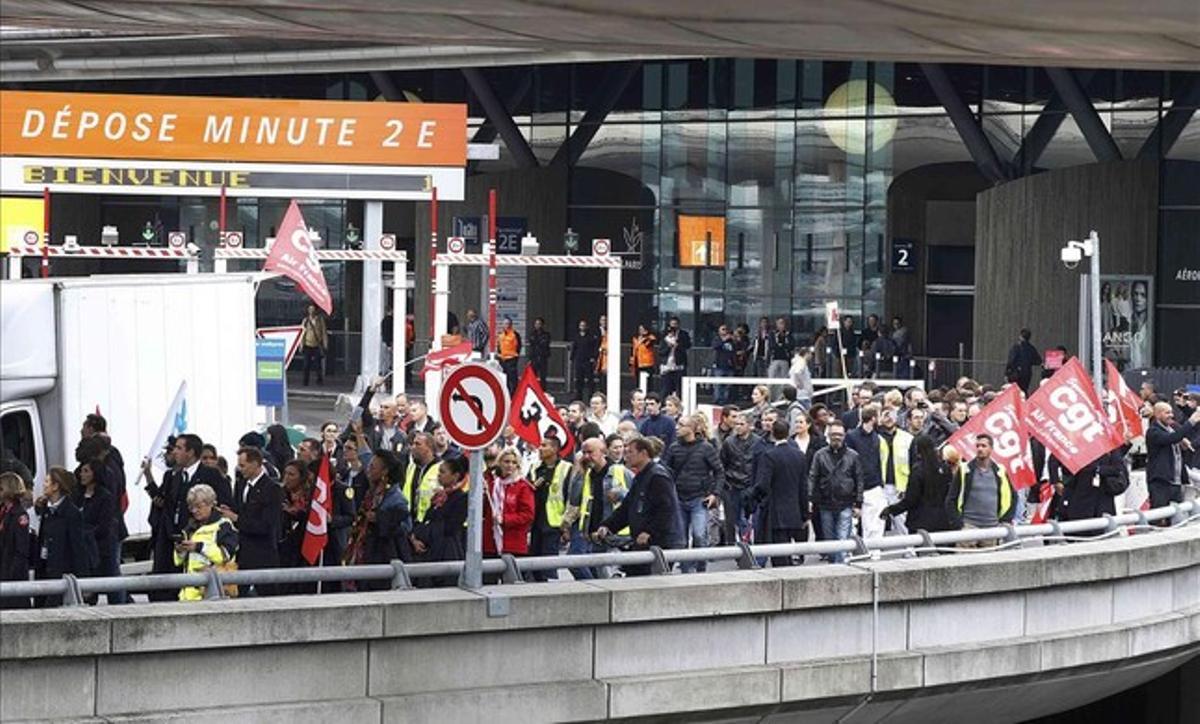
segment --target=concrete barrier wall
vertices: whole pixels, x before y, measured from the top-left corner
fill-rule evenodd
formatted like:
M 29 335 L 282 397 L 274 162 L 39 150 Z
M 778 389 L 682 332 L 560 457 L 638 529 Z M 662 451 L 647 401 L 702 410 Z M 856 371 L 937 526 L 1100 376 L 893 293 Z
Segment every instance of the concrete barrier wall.
M 588 720 L 672 714 L 693 721 L 703 712 L 807 711 L 817 721 L 851 711 L 870 693 L 853 721 L 934 721 L 956 695 L 955 718 L 983 700 L 981 690 L 1020 686 L 1021 696 L 1005 696 L 1005 719 L 1038 716 L 1108 695 L 1116 684 L 1132 686 L 1200 653 L 1200 527 L 1100 542 L 991 553 L 832 566 L 487 588 L 482 595 L 454 589 L 0 613 L 0 720 L 67 718 L 154 722 L 176 716 L 199 721 L 467 721 L 508 722 Z M 1071 677 L 1072 686 L 1030 695 L 1057 677 Z M 489 603 L 509 613 L 489 617 Z

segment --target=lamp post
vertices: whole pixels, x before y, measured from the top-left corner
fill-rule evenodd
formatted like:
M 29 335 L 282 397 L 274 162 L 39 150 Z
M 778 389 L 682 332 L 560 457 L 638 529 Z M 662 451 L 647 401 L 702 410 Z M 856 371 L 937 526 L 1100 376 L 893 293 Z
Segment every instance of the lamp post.
M 1090 261 L 1089 297 L 1091 336 L 1091 362 L 1096 392 L 1100 400 L 1104 399 L 1105 389 L 1103 372 L 1102 349 L 1100 282 L 1100 241 L 1096 231 L 1092 230 L 1084 241 L 1069 240 L 1060 253 L 1061 260 L 1068 269 L 1075 269 L 1085 255 Z

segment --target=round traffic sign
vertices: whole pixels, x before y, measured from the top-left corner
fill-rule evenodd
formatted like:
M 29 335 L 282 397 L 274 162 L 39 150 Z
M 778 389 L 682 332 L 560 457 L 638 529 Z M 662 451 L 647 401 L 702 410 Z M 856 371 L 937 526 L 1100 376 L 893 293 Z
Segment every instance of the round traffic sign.
M 454 254 L 461 254 L 465 252 L 465 239 L 462 237 L 451 237 L 448 239 L 447 248 L 448 252 Z
M 40 235 L 37 231 L 29 230 L 24 233 L 23 240 L 26 245 L 35 245 L 39 243 Z
M 234 248 L 241 248 L 244 240 L 242 231 L 228 231 L 225 236 L 225 243 L 227 247 Z
M 508 391 L 498 370 L 483 364 L 469 363 L 460 366 L 451 371 L 443 383 L 439 400 L 440 418 L 450 439 L 463 449 L 479 449 L 484 448 L 499 437 L 506 423 L 509 404 Z
M 605 257 L 609 256 L 611 248 L 610 239 L 599 239 L 593 239 L 592 252 L 594 256 L 601 257 Z
M 396 236 L 393 234 L 384 234 L 380 236 L 379 245 L 381 249 L 389 251 L 394 250 L 396 246 Z
M 186 234 L 181 231 L 173 231 L 168 233 L 168 242 L 171 247 L 176 248 L 182 248 L 186 243 Z

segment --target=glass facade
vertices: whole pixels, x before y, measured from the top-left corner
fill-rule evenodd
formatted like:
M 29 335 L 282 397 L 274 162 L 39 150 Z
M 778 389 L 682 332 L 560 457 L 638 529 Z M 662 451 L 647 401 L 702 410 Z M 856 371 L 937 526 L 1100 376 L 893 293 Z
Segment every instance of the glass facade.
M 819 327 L 825 301 L 837 299 L 846 313 L 883 314 L 889 187 L 905 173 L 934 164 L 973 164 L 971 155 L 918 63 L 739 59 L 704 59 L 643 62 L 581 153 L 568 169 L 568 223 L 584 239 L 607 238 L 633 262 L 625 274 L 626 325 L 677 313 L 703 343 L 720 319 L 751 320 L 763 315 L 790 315 L 795 330 Z M 1194 117 L 1164 155 L 1156 128 L 1200 75 L 1180 72 L 1084 70 L 1074 72 L 1125 158 L 1136 157 L 1149 143 L 1148 154 L 1161 159 L 1161 263 L 1200 257 L 1195 231 L 1200 210 L 1200 120 Z M 943 67 L 998 155 L 1018 175 L 1096 161 L 1076 122 L 1057 100 L 1046 72 L 1033 68 L 961 65 Z M 542 165 L 550 162 L 584 122 L 616 64 L 576 64 L 486 69 L 485 74 Z M 162 80 L 158 93 L 372 99 L 380 94 L 369 73 L 260 78 Z M 490 142 L 496 137 L 458 69 L 389 72 L 390 82 L 412 100 L 468 103 L 470 133 Z M 719 216 L 725 220 L 725 262 L 720 268 L 685 268 L 679 264 L 679 244 L 705 240 L 680 239 L 677 228 L 680 215 Z M 603 273 L 574 269 L 567 274 L 567 318 L 595 317 L 603 310 Z M 335 245 L 347 223 L 361 218 L 361 210 L 333 201 L 316 221 Z M 1161 279 L 1164 325 L 1175 312 L 1196 314 L 1195 284 L 1173 290 Z M 253 245 L 270 232 L 259 223 L 274 201 L 243 200 L 236 211 Z M 48 84 L 45 89 L 146 92 L 144 82 L 116 81 L 107 83 Z M 499 161 L 471 162 L 470 174 L 515 168 L 515 162 L 503 146 Z M 538 236 L 553 237 L 564 230 L 536 229 Z M 207 202 L 196 214 L 211 220 Z

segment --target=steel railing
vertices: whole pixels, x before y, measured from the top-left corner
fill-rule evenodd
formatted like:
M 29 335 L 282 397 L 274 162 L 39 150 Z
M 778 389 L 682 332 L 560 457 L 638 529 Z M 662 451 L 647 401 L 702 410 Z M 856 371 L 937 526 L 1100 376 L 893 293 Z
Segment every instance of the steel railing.
M 668 574 L 677 563 L 734 561 L 740 569 L 755 569 L 764 558 L 780 556 L 848 554 L 850 561 L 894 555 L 935 555 L 961 542 L 1002 541 L 992 548 L 958 550 L 954 552 L 972 554 L 1014 547 L 1029 539 L 1055 544 L 1082 538 L 1078 534 L 1093 533 L 1087 540 L 1104 539 L 1129 528 L 1144 533 L 1168 529 L 1151 524 L 1165 520 L 1174 528 L 1200 520 L 1200 501 L 1193 500 L 1153 509 L 1074 521 L 1019 525 L 1007 524 L 989 528 L 934 532 L 920 531 L 910 534 L 868 539 L 855 536 L 847 540 L 794 543 L 771 543 L 683 549 L 650 549 L 517 558 L 507 554 L 483 562 L 484 575 L 499 576 L 502 583 L 522 583 L 524 573 L 616 566 L 648 566 L 652 575 Z M 388 564 L 308 568 L 288 568 L 219 572 L 214 568 L 203 572 L 84 578 L 68 575 L 58 579 L 0 583 L 0 598 L 62 597 L 64 605 L 82 605 L 85 596 L 122 592 L 135 593 L 204 586 L 206 599 L 225 598 L 223 586 L 267 586 L 329 582 L 383 582 L 392 590 L 412 589 L 414 580 L 458 577 L 463 567 L 463 561 L 406 563 L 396 560 Z

